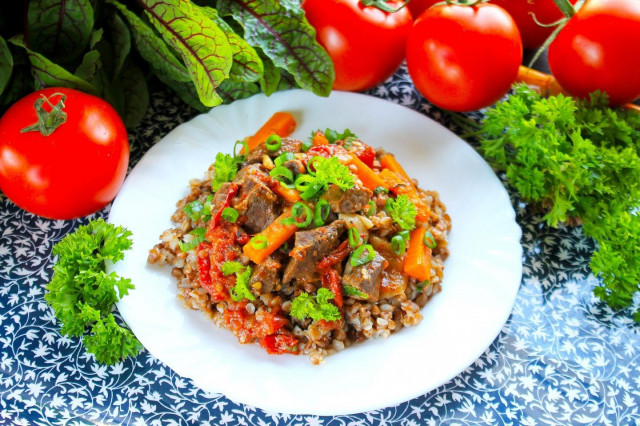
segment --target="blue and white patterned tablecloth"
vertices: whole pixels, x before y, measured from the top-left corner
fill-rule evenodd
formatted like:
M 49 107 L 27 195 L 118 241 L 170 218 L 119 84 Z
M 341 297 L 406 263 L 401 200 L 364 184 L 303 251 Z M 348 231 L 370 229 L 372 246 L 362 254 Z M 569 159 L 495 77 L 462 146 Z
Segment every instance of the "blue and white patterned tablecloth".
M 138 357 L 113 366 L 101 366 L 88 356 L 77 340 L 61 337 L 52 312 L 44 301 L 44 288 L 52 273 L 51 247 L 66 234 L 95 216 L 74 221 L 49 221 L 20 210 L 0 193 L 0 424 L 23 425 L 39 424 L 228 425 L 378 425 L 467 424 L 640 424 L 640 328 L 629 319 L 628 312 L 613 312 L 591 295 L 596 279 L 591 275 L 587 264 L 594 245 L 578 228 L 551 229 L 513 196 L 518 222 L 523 229 L 524 275 L 513 312 L 497 339 L 476 362 L 448 383 L 420 397 L 396 406 L 350 416 L 322 417 L 267 413 L 255 408 L 233 403 L 222 395 L 204 393 L 144 351 Z M 149 113 L 136 131 L 131 133 L 132 165 L 167 132 L 195 114 L 165 91 L 154 95 Z M 416 109 L 458 132 L 440 112 L 417 94 L 403 67 L 391 80 L 371 91 L 372 95 Z M 96 215 L 107 217 L 108 208 Z

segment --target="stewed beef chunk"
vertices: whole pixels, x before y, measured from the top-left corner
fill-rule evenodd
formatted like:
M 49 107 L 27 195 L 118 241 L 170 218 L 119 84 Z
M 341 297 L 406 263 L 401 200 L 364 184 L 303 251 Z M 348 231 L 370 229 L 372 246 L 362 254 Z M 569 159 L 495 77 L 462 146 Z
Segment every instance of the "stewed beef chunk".
M 279 149 L 272 151 L 267 149 L 265 143 L 261 143 L 250 151 L 245 161 L 244 165 L 259 163 L 261 163 L 264 155 L 267 155 L 273 159 L 286 152 L 299 153 L 302 149 L 302 141 L 290 138 L 282 138 L 281 142 L 281 146 Z
M 366 188 L 355 187 L 345 190 L 344 191 L 337 186 L 332 184 L 321 198 L 322 198 L 328 201 L 332 211 L 338 213 L 346 213 L 351 214 L 362 210 L 365 205 L 371 200 L 372 195 L 372 191 Z
M 340 235 L 343 231 L 345 227 L 343 221 L 337 220 L 326 226 L 321 227 L 306 231 L 298 231 L 295 235 L 295 244 L 291 253 L 291 259 L 284 272 L 283 282 L 288 282 L 295 278 L 298 283 L 312 282 L 320 280 L 320 276 L 316 269 L 316 265 L 333 250 L 337 247 L 340 241 Z
M 251 233 L 259 233 L 278 217 L 279 213 L 278 202 L 278 197 L 268 186 L 269 178 L 259 165 L 250 165 L 245 167 L 238 172 L 233 182 L 242 185 L 233 208 L 236 208 L 240 214 L 248 216 L 244 225 L 245 229 Z
M 342 282 L 343 286 L 350 286 L 354 288 L 365 296 L 360 296 L 356 295 L 350 296 L 356 299 L 366 300 L 374 302 L 378 301 L 379 297 L 382 280 L 382 274 L 388 263 L 386 259 L 376 252 L 373 260 L 363 265 L 353 267 L 350 262 L 347 262 L 344 273 L 342 277 Z
M 265 294 L 277 289 L 276 287 L 279 283 L 278 276 L 278 272 L 282 265 L 271 256 L 256 266 L 249 283 L 250 286 L 256 288 L 261 294 Z

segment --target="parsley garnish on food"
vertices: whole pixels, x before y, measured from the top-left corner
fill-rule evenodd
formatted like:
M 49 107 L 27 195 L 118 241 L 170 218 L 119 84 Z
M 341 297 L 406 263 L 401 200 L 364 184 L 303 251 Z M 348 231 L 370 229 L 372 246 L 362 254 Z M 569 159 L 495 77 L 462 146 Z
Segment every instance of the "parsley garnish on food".
M 348 167 L 342 164 L 339 159 L 335 157 L 329 158 L 319 157 L 315 157 L 313 165 L 315 169 L 315 181 L 324 185 L 325 189 L 327 188 L 329 184 L 334 184 L 344 190 L 352 188 L 355 184 L 355 177 Z
M 496 169 L 506 172 L 506 176 L 525 201 L 538 205 L 546 211 L 544 218 L 550 227 L 566 221 L 582 221 L 585 234 L 594 238 L 598 244 L 598 249 L 592 258 L 591 268 L 604 279 L 601 287 L 595 288 L 595 294 L 615 309 L 632 306 L 633 295 L 639 291 L 640 271 L 640 217 L 635 213 L 640 205 L 640 114 L 629 110 L 608 108 L 606 98 L 599 94 L 593 94 L 589 100 L 582 101 L 561 95 L 545 99 L 525 86 L 518 86 L 507 101 L 499 103 L 487 112 L 487 117 L 482 124 L 481 150 Z M 640 323 L 640 310 L 633 316 Z
M 316 296 L 312 296 L 305 292 L 303 292 L 294 299 L 291 304 L 290 315 L 300 320 L 307 318 L 311 318 L 315 321 L 323 320 L 330 321 L 338 321 L 341 317 L 338 308 L 328 301 L 335 297 L 334 293 L 330 290 L 325 288 L 319 288 L 317 292 Z
M 406 194 L 401 194 L 396 199 L 388 198 L 385 205 L 385 210 L 400 227 L 405 230 L 411 230 L 415 228 L 415 219 L 417 215 L 417 211 L 416 207 Z
M 233 180 L 238 170 L 238 164 L 242 162 L 242 157 L 233 156 L 229 154 L 217 153 L 214 165 L 214 176 L 212 180 L 212 187 L 213 191 L 217 191 L 223 183 L 229 182 Z
M 357 139 L 357 136 L 348 129 L 346 129 L 340 133 L 335 130 L 327 128 L 324 132 L 325 137 L 326 137 L 330 144 L 334 144 L 338 141 L 345 141 L 350 140 Z
M 251 277 L 252 271 L 250 267 L 242 265 L 240 262 L 232 261 L 226 261 L 221 268 L 222 274 L 227 275 L 236 274 L 236 285 L 230 289 L 229 293 L 232 299 L 237 302 L 247 299 L 253 301 L 257 299 L 251 292 L 248 285 Z
M 117 324 L 111 312 L 115 302 L 125 295 L 134 287 L 128 279 L 120 277 L 114 272 L 107 274 L 105 268 L 105 261 L 117 262 L 123 258 L 123 252 L 131 247 L 130 232 L 123 228 L 107 223 L 102 219 L 97 219 L 65 236 L 53 249 L 53 254 L 58 256 L 51 282 L 46 287 L 47 291 L 45 299 L 53 309 L 62 326 L 61 334 L 78 337 L 84 334 L 83 341 L 87 351 L 94 354 L 99 363 L 113 364 L 129 356 L 135 356 L 142 347 L 140 343 L 130 331 Z

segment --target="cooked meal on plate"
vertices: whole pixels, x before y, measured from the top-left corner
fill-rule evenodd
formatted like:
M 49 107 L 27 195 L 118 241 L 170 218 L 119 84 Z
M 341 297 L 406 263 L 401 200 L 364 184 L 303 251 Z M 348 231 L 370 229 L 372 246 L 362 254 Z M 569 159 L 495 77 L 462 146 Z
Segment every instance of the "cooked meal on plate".
M 179 295 L 186 307 L 206 312 L 218 326 L 229 329 L 241 343 L 258 343 L 270 354 L 306 354 L 314 365 L 323 362 L 325 357 L 366 339 L 386 337 L 404 327 L 417 325 L 422 319 L 420 309 L 441 289 L 444 265 L 448 252 L 447 236 L 452 224 L 436 191 L 423 190 L 405 171 L 392 154 L 369 146 L 350 131 L 318 130 L 306 141 L 288 137 L 296 126 L 289 113 L 277 113 L 253 136 L 237 142 L 231 154 L 219 153 L 203 178 L 189 181 L 190 193 L 180 200 L 171 219 L 175 226 L 163 232 L 157 245 L 149 251 L 148 263 L 171 265 Z

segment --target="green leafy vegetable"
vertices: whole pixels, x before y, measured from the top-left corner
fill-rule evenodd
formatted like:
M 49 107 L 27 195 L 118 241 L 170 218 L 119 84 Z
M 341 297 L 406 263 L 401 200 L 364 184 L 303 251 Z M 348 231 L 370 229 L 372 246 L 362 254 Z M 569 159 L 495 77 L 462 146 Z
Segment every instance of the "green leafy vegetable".
M 403 193 L 396 198 L 388 198 L 385 205 L 385 210 L 398 225 L 404 230 L 411 230 L 415 228 L 415 219 L 417 215 L 417 210 L 415 206 L 408 196 Z
M 359 297 L 363 299 L 368 299 L 369 295 L 365 293 L 362 292 L 356 288 L 350 285 L 344 285 L 343 288 L 344 295 L 349 296 L 354 296 Z
M 250 267 L 242 265 L 240 262 L 232 261 L 226 261 L 221 268 L 222 274 L 227 275 L 236 274 L 236 285 L 230 289 L 229 293 L 232 299 L 237 302 L 247 299 L 253 301 L 257 299 L 251 292 L 248 285 L 251 277 L 252 271 Z
M 180 241 L 179 243 L 180 251 L 187 252 L 196 248 L 200 243 L 205 241 L 206 228 L 196 228 L 188 233 L 193 236 L 188 242 L 184 242 Z
M 112 311 L 114 303 L 126 294 L 134 287 L 129 280 L 118 276 L 114 272 L 106 274 L 105 261 L 115 263 L 123 258 L 123 252 L 131 247 L 130 232 L 123 228 L 109 224 L 101 219 L 97 219 L 65 236 L 53 249 L 53 254 L 58 257 L 51 282 L 47 286 L 46 300 L 53 309 L 62 326 L 61 334 L 78 337 L 84 335 L 83 342 L 89 352 L 94 354 L 98 362 L 111 364 L 126 357 L 136 355 L 142 346 L 130 331 L 116 324 Z
M 0 93 L 2 93 L 4 89 L 9 82 L 12 73 L 13 67 L 13 58 L 8 46 L 5 40 L 0 36 Z
M 348 129 L 346 129 L 340 133 L 335 130 L 327 128 L 324 132 L 325 137 L 326 137 L 330 144 L 334 144 L 338 141 L 345 141 L 349 139 L 357 139 L 357 136 Z M 312 136 L 313 134 L 316 132 L 312 132 Z
M 233 180 L 238 170 L 239 159 L 228 154 L 218 153 L 215 160 L 214 167 L 214 177 L 212 181 L 212 190 L 217 191 L 223 183 L 229 182 Z
M 330 321 L 338 321 L 341 317 L 340 312 L 336 306 L 328 301 L 335 297 L 334 293 L 330 290 L 325 288 L 319 288 L 315 297 L 305 292 L 302 293 L 292 300 L 290 312 L 291 316 L 300 320 L 307 318 L 311 318 L 315 321 L 323 320 Z
M 315 170 L 315 179 L 316 183 L 321 183 L 326 189 L 329 184 L 334 184 L 344 190 L 352 188 L 355 184 L 355 177 L 348 167 L 342 164 L 338 158 L 334 157 L 329 158 L 319 157 L 315 157 L 318 159 L 313 163 Z
M 261 48 L 264 53 L 275 65 L 284 69 L 292 75 L 298 85 L 302 88 L 324 96 L 329 95 L 334 78 L 334 72 L 330 58 L 324 49 L 318 45 L 315 39 L 315 31 L 308 22 L 298 4 L 273 0 L 219 0 L 217 4 L 219 13 L 223 16 L 231 16 L 244 30 L 244 38 L 252 46 Z
M 589 100 L 581 101 L 560 95 L 544 99 L 525 86 L 518 86 L 507 101 L 499 103 L 487 112 L 487 118 L 482 124 L 481 150 L 496 169 L 506 172 L 506 176 L 525 201 L 541 206 L 546 212 L 544 218 L 551 227 L 567 221 L 584 223 L 584 232 L 596 240 L 598 249 L 592 258 L 591 267 L 603 280 L 602 286 L 595 289 L 595 294 L 614 308 L 631 307 L 633 295 L 639 292 L 640 272 L 640 228 L 637 212 L 640 202 L 640 115 L 632 111 L 608 108 L 606 98 L 594 93 Z M 635 314 L 636 321 L 640 322 L 640 311 Z

